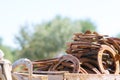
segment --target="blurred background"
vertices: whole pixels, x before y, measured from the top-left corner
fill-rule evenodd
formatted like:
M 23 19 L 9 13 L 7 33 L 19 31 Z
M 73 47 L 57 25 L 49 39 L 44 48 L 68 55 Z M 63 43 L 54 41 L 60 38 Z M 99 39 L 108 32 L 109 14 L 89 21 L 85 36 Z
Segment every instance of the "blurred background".
M 66 42 L 68 42 L 72 39 L 73 33 L 81 32 L 85 32 L 87 30 L 95 31 L 101 34 L 110 35 L 108 36 L 115 37 L 120 37 L 120 9 L 119 11 L 120 5 L 120 0 L 0 0 L 0 49 L 4 50 L 5 55 L 5 59 L 6 58 L 13 62 L 14 61 L 20 58 L 28 58 L 32 60 L 44 59 L 56 57 L 65 54 L 66 46 Z

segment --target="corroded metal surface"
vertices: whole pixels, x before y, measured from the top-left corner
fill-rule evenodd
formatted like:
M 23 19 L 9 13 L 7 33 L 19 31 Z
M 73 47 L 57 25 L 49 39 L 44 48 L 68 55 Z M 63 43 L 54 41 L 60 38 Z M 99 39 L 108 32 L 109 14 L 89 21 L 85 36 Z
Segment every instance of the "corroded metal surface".
M 26 67 L 29 74 L 28 78 L 30 79 L 28 80 L 32 80 L 31 76 L 32 77 L 33 70 L 33 66 L 30 60 L 26 58 L 22 58 L 24 59 L 20 59 L 14 62 L 12 66 L 12 72 L 15 72 L 15 69 L 20 66 L 22 65 Z
M 107 70 L 111 73 L 115 74 L 119 74 L 119 60 L 116 60 L 115 57 L 117 54 L 112 48 L 106 45 L 101 45 L 101 47 L 98 53 L 98 65 L 101 72 L 107 74 L 106 71 Z M 107 57 L 103 55 L 106 54 L 107 56 Z M 103 62 L 104 60 L 104 64 Z M 109 57 L 109 55 L 110 55 L 110 56 Z
M 24 79 L 23 75 L 24 73 L 31 70 L 31 72 L 27 75 L 29 78 L 29 80 L 33 78 L 32 76 L 41 75 L 48 75 L 48 78 L 49 76 L 50 75 L 54 75 L 52 78 L 53 79 L 49 78 L 47 79 L 50 80 L 58 80 L 60 79 L 55 79 L 60 76 L 62 76 L 60 80 L 63 79 L 66 80 L 120 80 L 119 74 L 120 68 L 119 62 L 120 58 L 120 39 L 107 36 L 108 35 L 101 35 L 96 32 L 93 32 L 87 31 L 84 33 L 78 33 L 74 34 L 73 41 L 67 43 L 67 49 L 66 51 L 67 55 L 62 56 L 58 58 L 48 59 L 44 60 L 30 61 L 18 60 L 13 66 L 13 73 L 17 71 L 14 70 L 15 66 L 20 66 L 18 65 L 23 64 L 28 67 L 23 67 L 23 72 L 21 71 L 23 74 L 18 74 L 18 73 L 13 75 L 17 77 L 22 76 Z M 58 73 L 62 71 L 66 71 L 70 73 L 60 74 Z M 55 74 L 57 77 L 55 78 Z M 28 64 L 26 63 L 29 62 Z M 56 72 L 57 71 L 59 72 Z
M 95 32 L 86 31 L 85 33 L 78 33 L 74 34 L 73 41 L 68 43 L 67 44 L 67 49 L 66 51 L 67 53 L 72 55 L 78 58 L 81 63 L 81 67 L 85 70 L 90 74 L 92 73 L 93 74 L 119 74 L 119 60 L 120 56 L 119 58 L 120 50 L 120 39 L 118 38 L 109 37 L 106 35 L 101 35 Z
M 91 74 L 119 74 L 119 63 L 120 55 L 119 57 L 120 51 L 120 39 L 107 36 L 108 35 L 101 35 L 96 32 L 85 31 L 87 32 L 83 33 L 78 33 L 74 34 L 73 41 L 68 43 L 67 44 L 67 51 L 66 49 L 67 55 L 62 56 L 58 58 L 49 59 L 43 60 L 33 61 L 29 62 L 30 65 L 30 62 L 32 67 L 33 73 L 40 74 L 41 71 L 69 71 L 70 73 L 74 73 Z M 24 71 L 30 69 L 25 67 L 24 70 Z M 26 63 L 25 63 L 27 67 L 29 66 L 31 66 Z M 16 62 L 13 66 L 14 69 L 14 65 L 18 65 L 17 64 Z M 19 61 L 20 63 L 25 61 Z
M 80 68 L 80 65 L 79 65 L 79 60 L 75 57 L 71 55 L 65 55 L 63 56 L 59 59 L 59 62 L 53 66 L 53 68 L 50 69 L 50 71 L 63 71 L 63 70 L 66 70 L 68 68 L 68 71 L 74 72 L 73 73 L 78 73 Z M 59 66 L 62 66 L 62 68 L 60 69 Z M 71 69 L 71 68 L 73 68 Z M 72 70 L 72 69 L 74 69 Z

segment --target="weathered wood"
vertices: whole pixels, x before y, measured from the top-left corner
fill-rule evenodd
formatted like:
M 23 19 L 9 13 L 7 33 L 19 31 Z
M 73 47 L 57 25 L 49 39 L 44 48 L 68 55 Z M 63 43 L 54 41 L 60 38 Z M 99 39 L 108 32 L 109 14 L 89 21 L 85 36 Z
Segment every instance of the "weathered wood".
M 29 78 L 29 74 L 25 73 L 12 73 L 13 79 L 14 80 L 30 80 Z M 44 75 L 40 74 L 42 75 L 33 74 L 31 77 L 31 80 L 44 80 L 48 80 L 48 75 Z
M 32 76 L 32 80 L 120 80 L 120 75 L 110 74 L 85 74 L 71 73 L 65 73 L 61 74 L 48 74 L 44 75 L 40 74 L 42 75 L 38 74 L 40 75 L 36 74 L 33 74 Z M 30 80 L 28 78 L 28 74 L 24 73 L 15 73 L 11 74 L 15 76 L 14 77 L 13 80 Z
M 120 75 L 108 74 L 78 74 L 70 73 L 66 73 L 64 76 L 64 80 L 120 80 Z

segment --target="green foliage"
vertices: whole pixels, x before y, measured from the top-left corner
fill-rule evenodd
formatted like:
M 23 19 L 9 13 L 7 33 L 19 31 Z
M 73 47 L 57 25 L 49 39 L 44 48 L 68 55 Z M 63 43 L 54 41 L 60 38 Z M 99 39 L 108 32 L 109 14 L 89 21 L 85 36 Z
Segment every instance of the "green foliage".
M 24 26 L 22 26 L 19 32 L 20 34 L 20 35 L 15 36 L 16 40 L 16 43 L 18 43 L 20 48 L 24 49 L 24 48 L 28 43 L 30 38 L 29 33 L 32 33 L 28 31 L 30 30 L 27 30 L 30 28 L 26 25 Z
M 86 20 L 84 20 L 80 21 L 81 26 L 82 28 L 82 32 L 85 32 L 86 30 L 95 31 L 96 30 L 96 26 L 88 19 Z
M 120 38 L 120 33 L 115 36 L 119 38 Z
M 4 46 L 0 46 L 0 49 L 4 52 L 5 56 L 5 59 L 7 59 L 11 61 L 15 60 L 14 59 L 14 55 L 13 57 L 12 50 L 11 51 L 10 47 Z
M 26 57 L 31 59 L 31 60 L 47 58 L 55 57 L 56 56 L 60 53 L 65 53 L 65 46 L 67 41 L 70 40 L 73 35 L 73 33 L 80 32 L 85 32 L 87 30 L 93 30 L 93 31 L 97 28 L 88 20 L 83 20 L 73 21 L 68 18 L 62 18 L 58 16 L 52 20 L 51 21 L 40 24 L 38 24 L 34 26 L 33 25 L 32 32 L 29 28 L 29 25 L 27 28 L 26 26 L 22 27 L 19 33 L 20 34 L 16 36 L 16 43 L 17 41 L 20 47 L 21 47 L 20 51 L 16 52 L 20 54 L 17 55 L 21 57 Z
M 1 37 L 0 40 L 0 48 L 4 53 L 5 54 L 4 58 L 10 60 L 12 63 L 14 60 L 14 55 L 13 57 L 14 53 L 13 55 L 13 50 L 9 47 L 5 45 L 4 45 L 2 41 L 3 41 Z

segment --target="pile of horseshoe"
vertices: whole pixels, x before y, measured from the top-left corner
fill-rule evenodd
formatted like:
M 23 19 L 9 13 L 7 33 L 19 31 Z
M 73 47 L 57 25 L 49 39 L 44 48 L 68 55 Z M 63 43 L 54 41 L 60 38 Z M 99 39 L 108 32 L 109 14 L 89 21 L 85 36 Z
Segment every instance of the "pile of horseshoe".
M 71 73 L 89 74 L 119 74 L 120 68 L 119 62 L 120 54 L 120 40 L 119 38 L 111 37 L 107 36 L 109 35 L 103 35 L 99 34 L 96 32 L 87 31 L 84 33 L 75 33 L 72 39 L 72 41 L 67 43 L 67 48 L 66 52 L 67 54 L 62 56 L 58 58 L 48 59 L 44 60 L 32 61 L 34 72 L 35 73 L 39 72 L 40 71 L 67 71 Z

